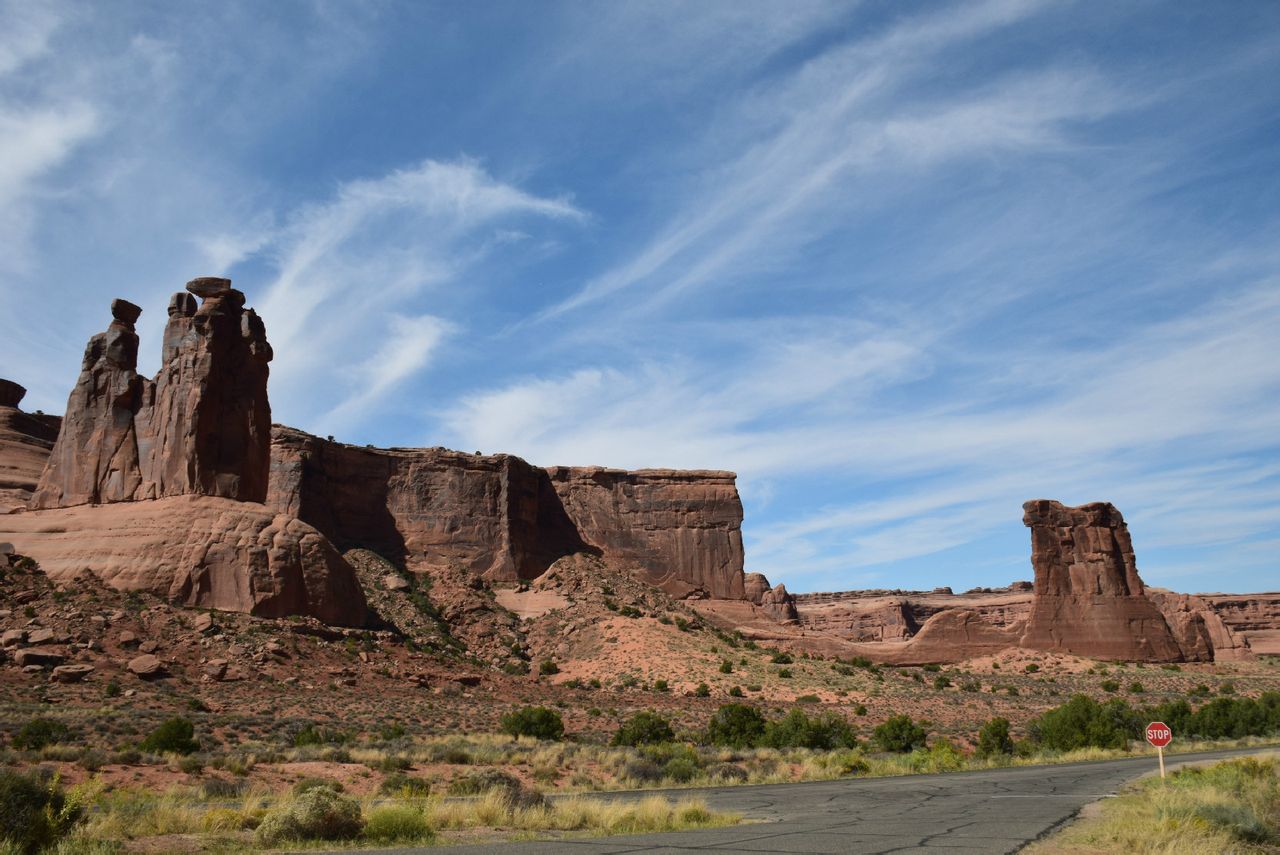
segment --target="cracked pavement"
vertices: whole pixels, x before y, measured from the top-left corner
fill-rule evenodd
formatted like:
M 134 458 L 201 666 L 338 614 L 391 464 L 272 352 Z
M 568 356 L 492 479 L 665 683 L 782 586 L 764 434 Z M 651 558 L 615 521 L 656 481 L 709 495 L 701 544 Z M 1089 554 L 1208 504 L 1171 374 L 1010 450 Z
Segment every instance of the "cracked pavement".
M 1126 783 L 1156 769 L 1156 756 L 1107 761 L 890 778 L 871 778 L 789 784 L 592 795 L 603 798 L 634 799 L 655 794 L 703 797 L 713 810 L 740 813 L 748 822 L 730 828 L 602 838 L 579 838 L 496 844 L 376 850 L 387 855 L 404 855 L 411 852 L 510 855 L 622 855 L 630 853 L 842 853 L 853 855 L 881 855 L 928 852 L 1013 853 L 1072 819 L 1083 806 L 1113 794 Z M 1183 763 L 1265 753 L 1260 748 L 1169 756 L 1171 769 Z

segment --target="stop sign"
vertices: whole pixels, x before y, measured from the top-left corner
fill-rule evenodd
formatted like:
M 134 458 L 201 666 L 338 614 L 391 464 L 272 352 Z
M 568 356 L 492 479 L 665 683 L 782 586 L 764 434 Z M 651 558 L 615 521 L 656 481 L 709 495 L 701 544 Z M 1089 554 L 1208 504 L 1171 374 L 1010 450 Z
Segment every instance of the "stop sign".
M 1172 732 L 1168 725 L 1162 722 L 1152 722 L 1147 727 L 1145 733 L 1146 740 L 1155 747 L 1162 748 L 1168 745 L 1172 739 Z

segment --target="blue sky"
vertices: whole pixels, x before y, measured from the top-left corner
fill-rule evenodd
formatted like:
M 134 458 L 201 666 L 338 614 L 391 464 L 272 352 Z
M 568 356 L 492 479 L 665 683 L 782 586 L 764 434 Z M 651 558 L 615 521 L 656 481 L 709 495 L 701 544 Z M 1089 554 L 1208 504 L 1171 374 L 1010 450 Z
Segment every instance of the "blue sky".
M 1127 515 L 1147 583 L 1194 591 L 1280 589 L 1280 6 L 1272 2 L 746 2 L 61 4 L 0 0 L 0 374 L 29 386 L 28 407 L 61 412 L 86 338 L 105 327 L 114 295 L 142 304 L 143 369 L 155 370 L 167 296 L 195 275 L 230 275 L 263 315 L 276 352 L 271 389 L 276 420 L 353 442 L 513 452 L 538 463 L 734 469 L 746 507 L 747 566 L 794 590 L 993 585 L 1030 577 L 1024 499 L 1111 500 Z

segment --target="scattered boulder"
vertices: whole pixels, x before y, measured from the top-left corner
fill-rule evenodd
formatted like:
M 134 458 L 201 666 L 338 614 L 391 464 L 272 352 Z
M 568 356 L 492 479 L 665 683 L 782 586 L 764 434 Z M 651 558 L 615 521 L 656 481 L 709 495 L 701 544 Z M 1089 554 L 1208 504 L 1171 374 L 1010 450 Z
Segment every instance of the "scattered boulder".
M 212 659 L 205 663 L 202 670 L 204 674 L 212 680 L 217 681 L 221 681 L 226 677 L 228 670 L 228 662 L 224 659 Z
M 64 663 L 67 658 L 65 652 L 46 647 L 29 647 L 15 651 L 13 655 L 15 663 L 22 667 L 35 666 L 42 668 L 58 666 Z
M 27 643 L 34 645 L 44 645 L 54 641 L 56 634 L 53 630 L 45 628 L 31 630 L 27 636 Z
M 19 629 L 11 629 L 3 632 L 0 636 L 0 647 L 13 647 L 21 644 L 26 640 L 27 634 L 25 630 Z
M 387 574 L 383 579 L 383 586 L 389 591 L 403 591 L 408 590 L 411 586 L 408 580 L 397 574 Z
M 211 634 L 216 630 L 216 626 L 212 614 L 207 612 L 201 612 L 195 616 L 192 626 L 197 633 L 204 634 Z
M 126 666 L 129 671 L 143 679 L 153 679 L 163 676 L 166 672 L 163 664 L 154 654 L 144 654 L 130 660 Z
M 95 670 L 94 666 L 86 664 L 71 664 L 56 666 L 52 672 L 52 678 L 56 681 L 62 683 L 75 683 L 80 682 Z

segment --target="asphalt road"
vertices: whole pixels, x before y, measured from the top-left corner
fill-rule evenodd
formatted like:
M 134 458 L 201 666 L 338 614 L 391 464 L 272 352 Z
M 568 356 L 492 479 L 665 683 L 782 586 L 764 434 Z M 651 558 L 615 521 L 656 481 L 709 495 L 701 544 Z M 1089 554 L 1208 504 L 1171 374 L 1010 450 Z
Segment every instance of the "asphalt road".
M 453 853 L 468 855 L 620 855 L 626 853 L 840 853 L 844 854 L 948 852 L 967 853 L 1012 853 L 1070 820 L 1084 805 L 1115 793 L 1123 784 L 1157 768 L 1155 756 L 1098 762 L 931 775 L 674 791 L 670 794 L 703 797 L 712 809 L 739 813 L 755 822 L 730 828 L 631 836 L 388 850 L 395 855 Z M 1182 755 L 1168 759 L 1171 768 L 1186 762 L 1262 753 L 1256 748 Z M 621 793 L 614 798 L 636 797 Z

